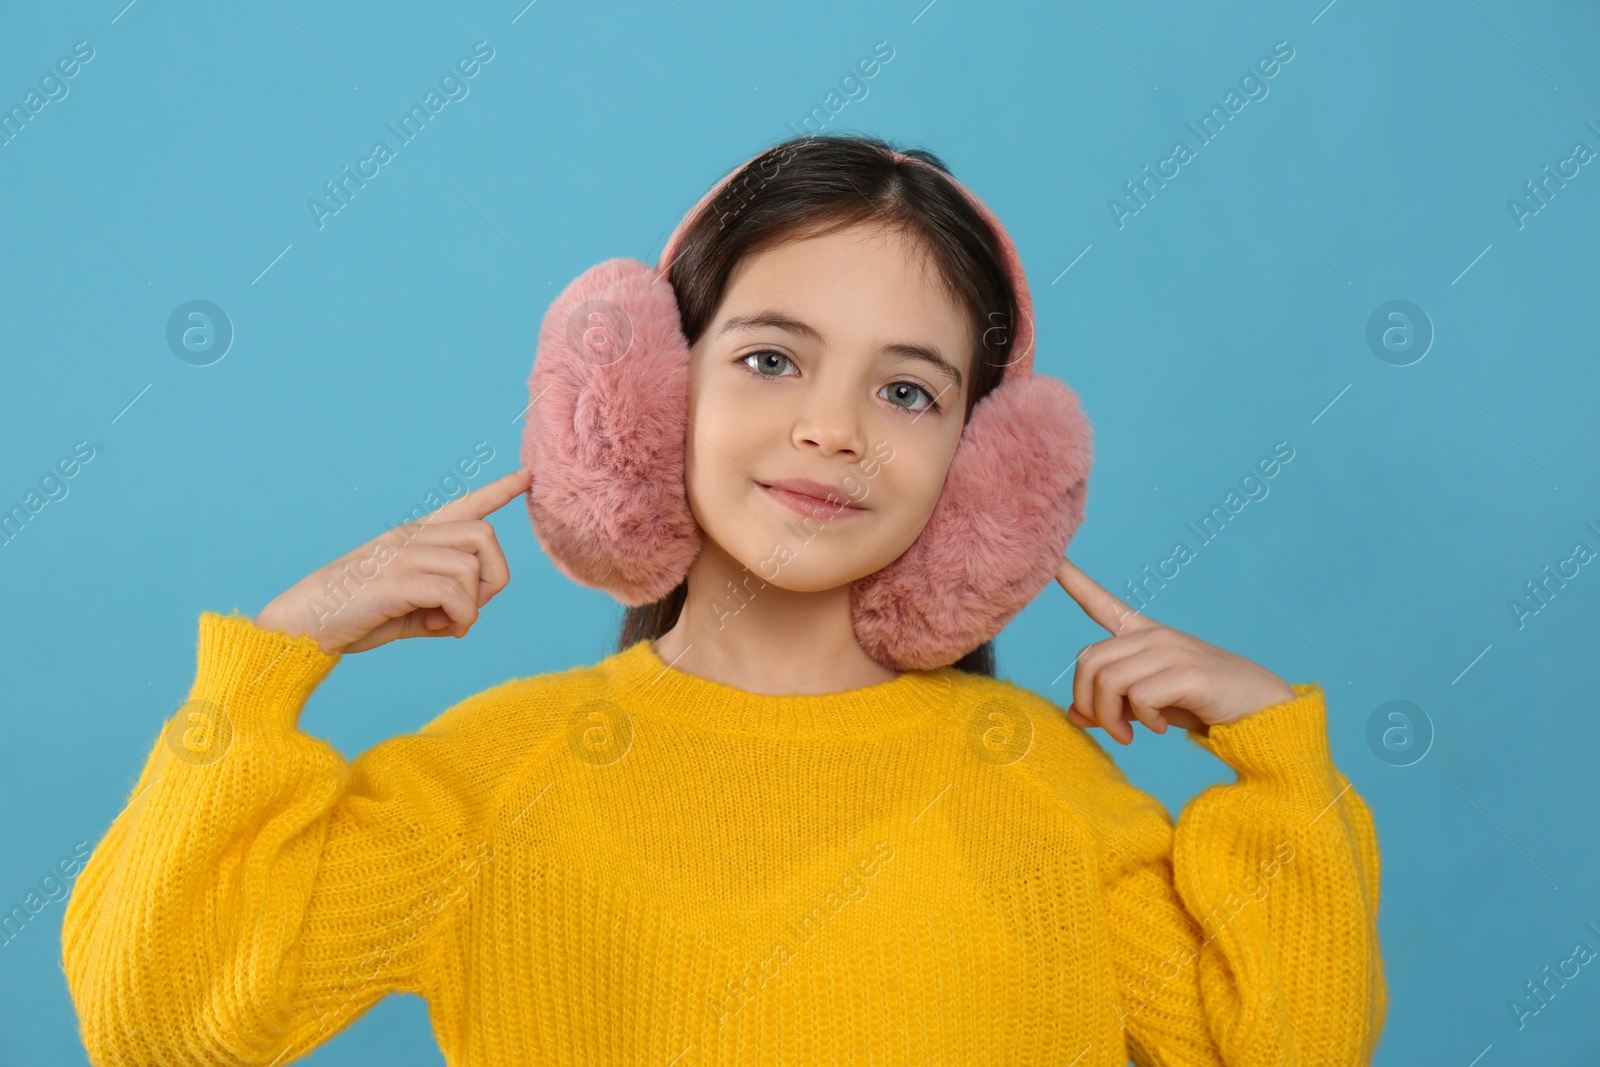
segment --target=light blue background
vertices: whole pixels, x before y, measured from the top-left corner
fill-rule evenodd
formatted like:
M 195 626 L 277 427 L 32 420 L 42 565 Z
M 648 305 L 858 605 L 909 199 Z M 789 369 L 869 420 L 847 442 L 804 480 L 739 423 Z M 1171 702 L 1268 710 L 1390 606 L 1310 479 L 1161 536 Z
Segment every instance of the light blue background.
M 994 208 L 1019 243 L 1036 302 L 1041 370 L 1070 382 L 1098 430 L 1087 517 L 1070 556 L 1113 591 L 1155 563 L 1280 440 L 1295 457 L 1150 605 L 1150 615 L 1299 680 L 1325 684 L 1334 758 L 1375 812 L 1383 852 L 1381 936 L 1392 1006 L 1375 1063 L 1588 1063 L 1600 1056 L 1600 979 L 1586 969 L 1519 1032 L 1509 1001 L 1600 925 L 1594 646 L 1600 627 L 1600 566 L 1587 566 L 1520 629 L 1508 602 L 1581 541 L 1600 549 L 1595 406 L 1600 165 L 1588 165 L 1520 229 L 1506 203 L 1581 140 L 1600 149 L 1600 11 L 1576 0 L 1525 7 L 1499 0 L 1171 5 L 799 2 L 759 8 L 722 0 L 389 6 L 359 10 L 293 0 L 214 5 L 116 1 L 7 7 L 0 19 L 0 103 L 9 108 L 80 39 L 96 56 L 0 153 L 6 223 L 0 265 L 0 504 L 9 509 L 80 439 L 96 456 L 0 555 L 5 744 L 0 910 L 10 909 L 78 841 L 97 842 L 122 804 L 161 725 L 188 693 L 201 610 L 257 612 L 286 585 L 390 526 L 481 439 L 496 451 L 482 479 L 514 470 L 539 319 L 563 284 L 608 256 L 654 260 L 668 230 L 715 179 L 796 125 L 880 39 L 895 56 L 825 128 L 866 131 L 935 151 Z M 591 663 L 613 650 L 621 607 L 552 568 L 516 502 L 494 516 L 514 577 L 467 640 L 396 643 L 346 660 L 312 697 L 301 726 L 353 755 L 506 678 Z M 0 952 L 0 1063 L 84 1063 L 59 963 L 62 902 L 53 902 Z M 1104 636 L 1053 583 L 999 638 L 1001 673 L 1063 704 L 1076 651 Z M 480 39 L 496 51 L 468 88 L 321 230 L 305 205 Z M 1295 57 L 1145 208 L 1118 228 L 1106 203 L 1178 138 L 1280 40 Z M 307 1062 L 439 1064 L 421 1000 L 390 997 Z M 1091 732 L 1171 812 L 1230 770 L 1186 740 L 1140 730 L 1127 750 Z M 194 368 L 167 349 L 167 317 L 192 298 L 219 303 L 237 332 L 225 359 Z M 1437 332 L 1426 358 L 1397 368 L 1367 347 L 1368 315 L 1392 298 L 1418 303 Z M 1422 760 L 1397 768 L 1367 744 L 1369 717 L 1394 698 L 1422 707 L 1435 734 Z

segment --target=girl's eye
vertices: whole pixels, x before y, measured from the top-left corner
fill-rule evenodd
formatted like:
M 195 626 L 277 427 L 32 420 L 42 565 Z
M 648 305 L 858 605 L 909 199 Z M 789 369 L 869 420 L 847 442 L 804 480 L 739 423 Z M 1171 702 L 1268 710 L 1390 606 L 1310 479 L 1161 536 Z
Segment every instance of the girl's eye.
M 942 410 L 935 397 L 920 385 L 909 381 L 893 382 L 884 389 L 896 391 L 903 390 L 911 390 L 922 395 L 927 398 L 927 403 L 921 407 L 905 407 L 904 410 L 915 412 L 919 412 L 931 409 L 937 412 Z M 892 403 L 900 407 L 898 397 L 903 394 L 897 392 L 890 397 Z
M 922 386 L 912 381 L 899 381 L 888 384 L 884 389 L 894 391 L 888 398 L 893 405 L 916 414 L 931 408 L 935 413 L 943 411 L 935 396 Z M 768 371 L 781 371 L 785 364 L 793 365 L 793 361 L 786 354 L 773 350 L 760 350 L 741 357 L 738 362 L 749 368 L 759 376 L 780 377 L 793 376 Z M 901 404 L 903 398 L 915 404 L 916 393 L 926 398 L 926 403 L 918 407 Z
M 750 353 L 739 361 L 763 376 L 774 377 L 787 376 L 768 372 L 765 368 L 773 366 L 767 357 L 774 357 L 778 360 L 792 364 L 792 360 L 785 354 L 772 350 L 763 350 L 756 352 Z M 759 366 L 753 366 L 748 362 L 753 359 L 758 360 Z M 782 364 L 777 365 L 781 371 Z

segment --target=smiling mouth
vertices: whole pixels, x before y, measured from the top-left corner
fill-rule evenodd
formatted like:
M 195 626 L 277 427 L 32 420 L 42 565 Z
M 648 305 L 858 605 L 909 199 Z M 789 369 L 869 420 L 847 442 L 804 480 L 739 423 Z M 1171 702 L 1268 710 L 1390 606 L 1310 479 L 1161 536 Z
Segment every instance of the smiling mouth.
M 777 488 L 760 483 L 756 483 L 765 493 L 792 510 L 800 514 L 816 518 L 830 519 L 864 514 L 867 509 L 855 506 L 843 501 L 829 501 L 785 489 Z

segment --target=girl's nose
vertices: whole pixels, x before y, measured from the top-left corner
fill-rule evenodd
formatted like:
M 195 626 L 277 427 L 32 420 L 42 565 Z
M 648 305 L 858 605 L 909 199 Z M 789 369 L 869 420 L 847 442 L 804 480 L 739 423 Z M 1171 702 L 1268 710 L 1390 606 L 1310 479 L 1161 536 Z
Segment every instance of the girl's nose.
M 844 453 L 851 459 L 858 459 L 864 454 L 866 417 L 859 401 L 842 396 L 838 390 L 818 389 L 799 401 L 800 407 L 794 417 L 793 438 L 797 445 L 817 447 L 826 456 Z

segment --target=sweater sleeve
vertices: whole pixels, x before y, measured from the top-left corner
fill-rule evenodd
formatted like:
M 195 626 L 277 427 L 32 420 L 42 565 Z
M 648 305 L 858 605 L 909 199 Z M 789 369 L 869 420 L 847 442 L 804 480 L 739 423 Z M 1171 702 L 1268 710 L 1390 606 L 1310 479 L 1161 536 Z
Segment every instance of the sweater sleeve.
M 156 741 L 127 803 L 86 863 L 63 915 L 63 966 L 89 1060 L 93 1065 L 281 1065 L 333 1037 L 390 991 L 429 992 L 436 948 L 487 852 L 465 833 L 467 804 L 447 772 L 445 715 L 421 732 L 380 743 L 349 765 L 332 745 L 297 730 L 298 717 L 309 695 L 341 658 L 323 653 L 313 638 L 260 629 L 248 617 L 204 612 L 200 617 L 197 672 L 188 699 Z
M 1379 851 L 1373 821 L 1366 805 L 1331 761 L 1326 734 L 1323 690 L 1314 683 L 1293 686 L 1297 696 L 1190 738 L 1236 770 L 1236 782 L 1211 786 L 1190 801 L 1175 825 L 1157 802 L 1132 805 L 1110 838 L 1108 898 L 1120 987 L 1118 1008 L 1132 1061 L 1140 1067 L 1279 1067 L 1311 1063 L 1333 1067 L 1368 1063 L 1386 1017 L 1387 998 L 1378 943 Z

